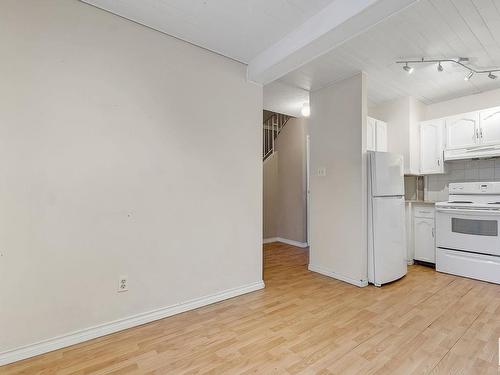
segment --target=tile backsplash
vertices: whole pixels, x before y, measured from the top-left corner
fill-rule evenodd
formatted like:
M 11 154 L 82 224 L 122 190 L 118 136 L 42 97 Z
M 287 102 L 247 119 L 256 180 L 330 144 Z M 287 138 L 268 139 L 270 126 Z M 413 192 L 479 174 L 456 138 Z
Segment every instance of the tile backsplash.
M 492 158 L 494 159 L 474 160 L 465 160 L 445 162 L 447 173 L 440 175 L 430 175 L 426 177 L 425 190 L 425 199 L 431 201 L 446 201 L 448 198 L 448 184 L 451 182 L 463 182 L 486 181 L 500 181 L 500 158 Z

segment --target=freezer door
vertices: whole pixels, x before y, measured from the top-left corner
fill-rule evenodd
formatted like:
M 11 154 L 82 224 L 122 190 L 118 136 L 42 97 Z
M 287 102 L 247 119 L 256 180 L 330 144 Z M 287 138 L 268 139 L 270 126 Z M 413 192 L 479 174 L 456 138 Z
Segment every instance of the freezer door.
M 374 284 L 379 285 L 396 280 L 402 277 L 407 273 L 406 246 L 405 215 L 405 206 L 404 197 L 385 197 L 381 198 L 373 198 L 373 248 Z
M 402 155 L 384 152 L 370 152 L 370 160 L 372 196 L 391 196 L 404 195 L 404 172 L 403 159 Z

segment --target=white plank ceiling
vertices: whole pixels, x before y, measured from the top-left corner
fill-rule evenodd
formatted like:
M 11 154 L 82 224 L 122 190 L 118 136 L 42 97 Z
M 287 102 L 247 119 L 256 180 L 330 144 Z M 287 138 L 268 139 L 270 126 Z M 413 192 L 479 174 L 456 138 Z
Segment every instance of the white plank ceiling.
M 403 96 L 413 96 L 427 104 L 493 89 L 500 88 L 500 79 L 492 80 L 484 76 L 476 76 L 468 82 L 462 80 L 466 73 L 462 68 L 443 63 L 445 71 L 438 74 L 435 65 L 416 65 L 413 75 L 407 75 L 395 61 L 399 59 L 427 57 L 438 58 L 463 56 L 472 58 L 471 62 L 474 67 L 487 69 L 500 66 L 500 0 L 421 0 L 345 43 L 281 78 L 279 90 L 274 85 L 268 88 L 266 98 L 278 106 L 287 104 L 278 101 L 290 100 L 290 90 L 283 96 L 283 84 L 308 91 L 315 90 L 353 75 L 362 70 L 367 73 L 369 101 L 372 105 Z M 246 63 L 263 51 L 273 45 L 314 15 L 333 2 L 333 0 L 81 0 L 96 6 L 239 61 Z M 302 92 L 296 90 L 295 108 L 304 100 Z
M 472 65 L 478 69 L 500 67 L 500 0 L 422 0 L 372 28 L 367 32 L 352 39 L 346 43 L 282 78 L 283 83 L 309 90 L 315 90 L 353 75 L 361 70 L 367 72 L 368 78 L 369 102 L 375 104 L 403 96 L 411 95 L 427 104 L 498 88 L 500 87 L 500 75 L 496 81 L 483 76 L 476 76 L 466 83 L 463 79 L 467 72 L 462 68 L 443 63 L 444 72 L 438 73 L 435 65 L 415 65 L 415 72 L 411 75 L 406 74 L 400 65 L 395 64 L 396 60 L 410 58 L 430 57 L 437 58 L 466 56 L 471 58 Z
M 258 54 L 278 41 L 334 0 L 81 0 L 83 1 L 142 24 L 202 47 L 239 61 L 247 63 Z

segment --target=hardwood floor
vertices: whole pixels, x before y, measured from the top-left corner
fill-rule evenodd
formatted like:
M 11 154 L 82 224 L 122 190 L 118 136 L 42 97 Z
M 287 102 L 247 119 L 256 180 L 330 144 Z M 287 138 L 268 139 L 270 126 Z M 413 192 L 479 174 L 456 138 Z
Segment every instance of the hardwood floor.
M 359 288 L 306 270 L 308 251 L 283 244 L 271 244 L 264 247 L 266 289 L 58 351 L 0 368 L 0 375 L 26 374 L 292 374 L 498 374 L 498 339 L 500 335 L 500 286 L 438 273 L 422 266 L 412 266 L 404 279 L 381 288 Z

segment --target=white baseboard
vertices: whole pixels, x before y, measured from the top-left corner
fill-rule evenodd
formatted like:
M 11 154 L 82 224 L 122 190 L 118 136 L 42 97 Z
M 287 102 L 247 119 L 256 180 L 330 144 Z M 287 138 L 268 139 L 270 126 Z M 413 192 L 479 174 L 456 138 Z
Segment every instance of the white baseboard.
M 15 362 L 83 342 L 110 334 L 171 316 L 238 296 L 261 289 L 265 286 L 263 281 L 259 281 L 242 287 L 231 289 L 203 297 L 194 299 L 181 303 L 132 316 L 70 333 L 29 345 L 0 353 L 0 366 Z
M 343 281 L 356 286 L 361 287 L 365 287 L 369 284 L 367 280 L 360 280 L 351 278 L 326 269 L 322 267 L 310 264 L 309 263 L 308 269 L 311 271 L 315 272 L 334 278 L 338 280 Z
M 268 243 L 279 242 L 287 244 L 294 246 L 303 248 L 308 247 L 308 244 L 304 242 L 300 242 L 283 238 L 279 237 L 271 237 L 273 238 L 268 238 L 263 240 L 264 245 L 265 244 Z
M 269 238 L 263 239 L 263 244 L 278 242 L 278 237 L 271 237 L 273 238 Z

